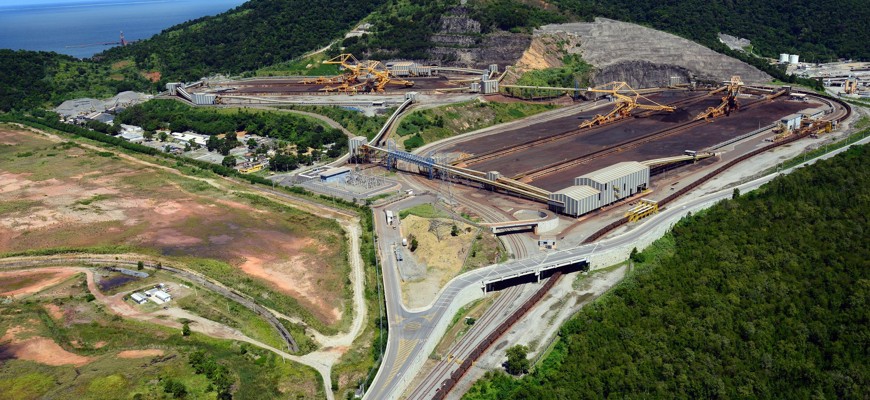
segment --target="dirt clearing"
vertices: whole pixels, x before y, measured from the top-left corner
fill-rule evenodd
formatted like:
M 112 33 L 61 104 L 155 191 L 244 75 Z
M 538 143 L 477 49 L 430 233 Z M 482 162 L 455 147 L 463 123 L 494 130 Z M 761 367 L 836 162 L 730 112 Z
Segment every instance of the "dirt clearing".
M 145 350 L 127 350 L 119 352 L 117 355 L 118 358 L 123 358 L 127 359 L 136 358 L 141 358 L 161 356 L 164 354 L 164 351 L 159 349 L 147 349 Z
M 7 272 L 0 272 L 0 296 L 20 297 L 35 293 L 55 285 L 64 281 L 76 273 L 73 271 L 61 271 L 53 272 L 31 271 L 11 271 Z
M 16 359 L 32 361 L 53 366 L 66 365 L 71 364 L 77 366 L 82 366 L 90 363 L 92 358 L 78 355 L 65 350 L 52 340 L 44 337 L 35 336 L 24 339 L 19 337 L 30 330 L 19 326 L 9 328 L 0 341 L 0 360 Z
M 333 324 L 343 316 L 347 267 L 347 244 L 341 227 L 333 221 L 289 208 L 282 208 L 236 193 L 246 188 L 226 183 L 218 188 L 211 180 L 184 177 L 158 166 L 70 142 L 60 143 L 34 133 L 0 126 L 0 155 L 0 253 L 67 247 L 76 248 L 104 248 L 114 246 L 127 246 L 157 255 L 219 260 L 238 268 L 277 292 L 294 298 L 325 324 Z M 8 285 L 1 285 L 0 291 L 7 292 Z
M 405 262 L 415 264 L 417 273 L 408 275 L 412 278 L 402 284 L 403 292 L 403 300 L 408 307 L 417 307 L 429 304 L 441 287 L 460 272 L 467 258 L 479 229 L 462 222 L 444 218 L 422 218 L 415 215 L 408 215 L 401 222 L 402 236 L 409 239 L 409 246 L 403 249 L 408 258 Z M 418 245 L 415 251 L 410 252 L 412 238 L 416 238 Z

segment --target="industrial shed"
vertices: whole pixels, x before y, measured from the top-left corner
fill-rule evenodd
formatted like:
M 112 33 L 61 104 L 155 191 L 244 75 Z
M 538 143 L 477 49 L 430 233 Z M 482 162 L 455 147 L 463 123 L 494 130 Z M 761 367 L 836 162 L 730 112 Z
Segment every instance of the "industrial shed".
M 650 178 L 650 172 L 649 167 L 641 163 L 633 161 L 618 163 L 591 173 L 575 178 L 575 187 L 585 185 L 598 190 L 601 194 L 599 206 L 603 206 L 633 195 L 644 190 L 649 186 Z
M 343 167 L 337 168 L 330 169 L 319 174 L 321 182 L 328 183 L 339 182 L 343 181 L 347 174 L 351 173 L 351 169 L 347 167 Z
M 575 217 L 596 209 L 602 206 L 600 199 L 601 195 L 600 191 L 592 187 L 583 185 L 584 186 L 572 186 L 550 194 L 548 203 L 551 210 L 557 212 Z
M 800 127 L 801 121 L 803 117 L 800 113 L 796 113 L 782 118 L 780 121 L 786 128 L 788 131 L 792 131 Z

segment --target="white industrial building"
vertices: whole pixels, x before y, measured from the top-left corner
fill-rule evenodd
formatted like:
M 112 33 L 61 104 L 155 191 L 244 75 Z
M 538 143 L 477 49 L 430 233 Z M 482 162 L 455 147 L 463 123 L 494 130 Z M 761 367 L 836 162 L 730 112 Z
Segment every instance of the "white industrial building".
M 171 300 L 171 295 L 161 290 L 158 290 L 153 293 L 153 296 L 162 302 L 167 302 Z
M 802 114 L 796 113 L 782 118 L 780 121 L 786 128 L 788 131 L 792 131 L 800 127 L 802 118 Z
M 589 186 L 581 185 L 583 186 L 572 186 L 550 194 L 549 201 L 550 208 L 558 212 L 576 217 L 601 207 L 601 192 Z
M 600 191 L 601 195 L 600 207 L 633 195 L 644 190 L 649 186 L 650 178 L 650 172 L 649 167 L 644 164 L 633 161 L 618 163 L 591 173 L 575 178 L 574 184 L 577 186 L 586 185 Z
M 143 304 L 148 301 L 147 300 L 146 296 L 140 293 L 134 293 L 131 295 L 131 299 L 138 304 Z
M 170 136 L 177 140 L 185 143 L 189 143 L 191 139 L 197 144 L 201 146 L 206 146 L 207 140 L 207 135 L 196 134 L 188 131 L 182 133 L 174 132 L 170 133 Z
M 650 179 L 650 171 L 647 165 L 637 162 L 622 162 L 582 176 L 575 178 L 575 185 L 550 194 L 548 203 L 551 210 L 564 214 L 576 217 L 625 198 L 630 197 L 647 189 Z

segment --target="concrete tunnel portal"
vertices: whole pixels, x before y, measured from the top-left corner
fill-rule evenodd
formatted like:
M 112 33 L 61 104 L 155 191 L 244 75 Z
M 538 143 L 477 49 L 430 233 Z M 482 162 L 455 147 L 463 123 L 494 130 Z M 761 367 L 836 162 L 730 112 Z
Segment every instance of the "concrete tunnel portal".
M 548 278 L 557 272 L 567 273 L 578 272 L 588 272 L 590 267 L 589 261 L 585 259 L 567 264 L 553 267 L 538 268 L 526 271 L 521 271 L 516 274 L 493 280 L 482 281 L 482 290 L 486 293 L 503 290 L 513 286 L 529 283 L 536 283 Z

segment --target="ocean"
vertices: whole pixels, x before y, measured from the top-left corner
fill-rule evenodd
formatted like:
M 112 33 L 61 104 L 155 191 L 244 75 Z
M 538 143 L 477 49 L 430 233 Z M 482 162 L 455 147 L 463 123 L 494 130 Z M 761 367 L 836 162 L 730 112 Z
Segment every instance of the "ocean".
M 146 39 L 167 28 L 183 22 L 205 16 L 218 14 L 242 4 L 247 0 L 0 0 L 0 48 L 58 52 L 80 58 L 88 58 L 120 42 L 120 32 L 124 34 L 126 41 Z

